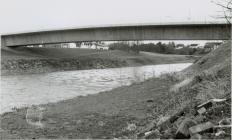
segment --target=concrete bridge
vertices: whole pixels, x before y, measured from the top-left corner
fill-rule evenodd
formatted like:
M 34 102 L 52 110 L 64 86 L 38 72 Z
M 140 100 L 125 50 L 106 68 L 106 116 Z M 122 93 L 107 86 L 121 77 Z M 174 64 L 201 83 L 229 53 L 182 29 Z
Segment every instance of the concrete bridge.
M 45 31 L 38 31 L 23 33 L 7 34 L 1 36 L 1 46 L 6 47 L 20 46 L 31 45 L 45 44 L 60 43 L 74 42 L 95 41 L 116 41 L 139 40 L 226 40 L 231 39 L 231 25 L 226 23 L 167 23 L 163 24 L 147 24 L 125 25 L 117 25 L 105 26 L 91 27 L 87 27 L 68 29 L 64 29 Z

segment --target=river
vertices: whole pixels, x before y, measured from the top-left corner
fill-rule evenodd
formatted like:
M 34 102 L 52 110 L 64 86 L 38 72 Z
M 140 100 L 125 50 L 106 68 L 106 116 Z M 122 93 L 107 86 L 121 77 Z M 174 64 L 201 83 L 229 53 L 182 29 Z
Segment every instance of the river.
M 78 96 L 85 96 L 91 94 L 95 94 L 104 91 L 111 90 L 111 89 L 126 85 L 129 85 L 136 82 L 141 82 L 147 79 L 161 75 L 163 73 L 167 73 L 180 71 L 187 67 L 191 65 L 191 63 L 181 63 L 177 64 L 171 64 L 153 65 L 134 67 L 115 68 L 103 69 L 84 70 L 72 71 L 68 71 L 48 73 L 38 74 L 10 76 L 1 76 L 1 108 L 0 113 L 3 113 L 9 111 L 14 107 L 22 107 L 29 106 L 35 104 L 35 105 L 42 104 L 59 101 L 72 98 Z

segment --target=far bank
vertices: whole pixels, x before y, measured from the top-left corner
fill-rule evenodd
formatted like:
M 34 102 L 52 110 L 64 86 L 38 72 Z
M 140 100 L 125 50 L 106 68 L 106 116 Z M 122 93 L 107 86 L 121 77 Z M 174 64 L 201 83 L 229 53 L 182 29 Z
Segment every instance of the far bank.
M 42 73 L 59 71 L 76 70 L 97 69 L 112 68 L 134 66 L 138 66 L 156 64 L 186 63 L 192 62 L 199 57 L 195 56 L 185 55 L 172 55 L 143 52 L 138 53 L 132 52 L 113 50 L 115 51 L 92 50 L 88 49 L 56 48 L 33 48 L 20 47 L 16 48 L 1 49 L 1 74 L 4 75 L 25 74 L 36 73 Z

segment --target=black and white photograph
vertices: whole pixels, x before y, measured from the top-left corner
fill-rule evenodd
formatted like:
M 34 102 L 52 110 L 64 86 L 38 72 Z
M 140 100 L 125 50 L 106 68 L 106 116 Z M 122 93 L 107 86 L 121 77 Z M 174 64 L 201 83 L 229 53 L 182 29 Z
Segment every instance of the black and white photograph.
M 218 139 L 231 139 L 231 80 L 232 0 L 0 0 L 0 46 L 1 50 L 0 109 L 0 140 L 21 139 L 127 139 Z

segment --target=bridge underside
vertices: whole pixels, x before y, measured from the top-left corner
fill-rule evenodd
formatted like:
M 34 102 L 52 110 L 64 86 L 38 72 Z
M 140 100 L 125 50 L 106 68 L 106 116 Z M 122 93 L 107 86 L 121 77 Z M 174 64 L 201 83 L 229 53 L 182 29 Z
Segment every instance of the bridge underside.
M 63 30 L 46 31 L 36 32 L 17 34 L 5 35 L 1 36 L 1 45 L 7 47 L 32 45 L 45 44 L 61 43 L 72 42 L 97 41 L 116 41 L 139 40 L 227 40 L 231 38 L 231 25 L 225 24 L 189 24 L 185 25 L 185 24 L 179 25 L 152 25 L 130 26 L 103 27 L 71 29 Z

